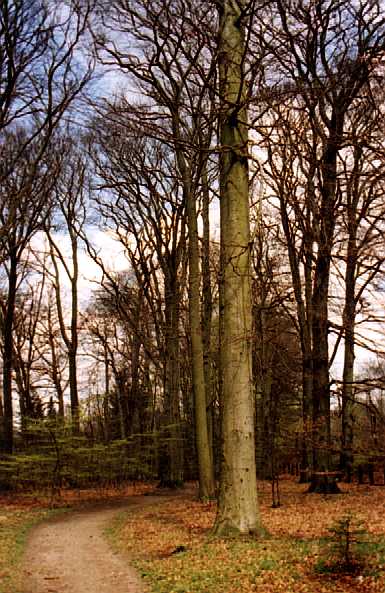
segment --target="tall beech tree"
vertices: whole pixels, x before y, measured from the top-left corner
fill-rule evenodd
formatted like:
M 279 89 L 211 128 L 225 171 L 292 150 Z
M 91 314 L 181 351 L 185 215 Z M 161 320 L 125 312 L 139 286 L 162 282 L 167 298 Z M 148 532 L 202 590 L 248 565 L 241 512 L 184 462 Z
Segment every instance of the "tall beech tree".
M 257 532 L 260 527 L 257 498 L 254 427 L 254 406 L 252 372 L 252 353 L 251 342 L 252 328 L 250 276 L 249 167 L 247 112 L 247 82 L 245 74 L 245 59 L 246 43 L 245 22 L 246 2 L 234 0 L 225 0 L 219 3 L 219 23 L 218 40 L 220 120 L 220 201 L 221 249 L 220 310 L 222 331 L 220 346 L 222 385 L 222 455 L 219 505 L 214 529 L 217 534 Z

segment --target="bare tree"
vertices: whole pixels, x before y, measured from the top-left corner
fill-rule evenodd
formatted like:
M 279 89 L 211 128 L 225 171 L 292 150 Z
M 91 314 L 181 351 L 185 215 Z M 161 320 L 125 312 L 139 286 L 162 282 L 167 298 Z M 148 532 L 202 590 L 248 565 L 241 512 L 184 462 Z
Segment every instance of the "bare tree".
M 79 266 L 79 244 L 80 238 L 83 234 L 87 218 L 87 210 L 89 183 L 87 165 L 82 155 L 76 148 L 73 141 L 67 137 L 63 137 L 61 142 L 58 142 L 60 153 L 60 173 L 54 189 L 55 210 L 53 218 L 61 233 L 65 232 L 69 238 L 70 244 L 70 257 L 59 244 L 59 240 L 52 231 L 52 217 L 45 226 L 45 231 L 49 242 L 51 259 L 53 267 L 53 283 L 55 290 L 57 311 L 61 334 L 68 354 L 69 385 L 72 419 L 74 432 L 78 434 L 80 429 L 79 418 L 79 400 L 77 380 L 77 360 L 79 325 L 78 294 Z M 63 284 L 60 277 L 63 272 L 70 287 L 70 318 L 69 329 L 67 329 L 66 314 L 63 302 Z
M 100 192 L 96 199 L 101 213 L 108 226 L 112 228 L 124 247 L 138 282 L 142 287 L 144 297 L 152 313 L 164 372 L 164 423 L 166 432 L 170 432 L 162 481 L 170 485 L 176 485 L 183 480 L 183 448 L 181 438 L 180 381 L 180 307 L 182 290 L 184 285 L 185 255 L 185 220 L 180 183 L 173 173 L 174 161 L 170 150 L 157 141 L 139 135 L 136 126 L 132 129 L 117 111 L 105 112 L 102 126 L 98 126 L 96 139 L 99 151 L 96 155 L 98 176 L 103 180 L 99 188 Z M 111 117 L 116 137 L 106 134 L 105 121 Z M 110 196 L 105 193 L 108 188 Z
M 375 316 L 365 304 L 365 297 L 371 290 L 373 297 L 383 279 L 383 220 L 385 215 L 383 197 L 385 177 L 382 134 L 377 131 L 383 127 L 383 118 L 380 107 L 373 100 L 376 94 L 374 86 L 370 96 L 363 96 L 360 105 L 349 115 L 350 133 L 350 146 L 346 146 L 341 164 L 341 188 L 343 192 L 343 199 L 338 234 L 341 244 L 335 255 L 336 263 L 336 274 L 342 274 L 341 264 L 344 268 L 343 279 L 344 303 L 340 335 L 344 336 L 344 362 L 341 392 L 342 401 L 341 468 L 345 473 L 347 479 L 351 480 L 353 464 L 354 393 L 355 389 L 354 369 L 357 316 L 361 317 L 360 324 L 375 321 Z
M 147 98 L 147 102 L 139 107 L 131 104 L 129 111 L 149 136 L 155 137 L 173 150 L 175 161 L 175 173 L 180 179 L 188 229 L 189 285 L 189 310 L 192 356 L 192 370 L 196 420 L 195 426 L 199 463 L 200 487 L 201 497 L 214 497 L 214 482 L 212 460 L 209 443 L 206 408 L 210 398 L 205 373 L 202 333 L 202 319 L 200 307 L 200 287 L 202 283 L 197 215 L 197 201 L 203 185 L 216 114 L 215 103 L 215 36 L 212 30 L 207 4 L 197 0 L 193 5 L 185 0 L 171 0 L 165 3 L 157 1 L 129 4 L 116 0 L 104 21 L 107 38 L 97 40 L 100 58 L 106 63 L 117 65 L 122 73 L 126 73 L 131 83 Z M 135 55 L 128 53 L 124 40 L 127 35 L 142 50 Z M 202 28 L 203 15 L 207 26 Z
M 9 280 L 7 303 L 4 319 L 4 354 L 3 377 L 4 420 L 3 450 L 10 453 L 13 446 L 12 374 L 13 364 L 12 330 L 14 318 L 18 268 L 23 252 L 32 236 L 40 229 L 49 212 L 50 194 L 57 171 L 55 159 L 49 152 L 54 140 L 53 135 L 65 113 L 84 88 L 91 76 L 92 65 L 86 62 L 80 68 L 76 52 L 86 31 L 87 14 L 81 14 L 76 5 L 64 11 L 61 3 L 49 10 L 44 2 L 37 0 L 4 1 L 0 7 L 0 33 L 2 50 L 0 56 L 0 82 L 2 89 L 0 107 L 0 143 L 1 159 L 0 182 L 1 186 L 0 205 L 0 218 L 2 226 L 0 237 L 0 260 L 6 268 Z
M 49 277 L 46 281 L 47 287 L 45 295 L 44 303 L 39 320 L 38 330 L 38 337 L 36 347 L 39 353 L 38 367 L 36 371 L 40 379 L 40 384 L 44 385 L 47 392 L 52 393 L 53 403 L 57 405 L 58 418 L 63 422 L 65 417 L 65 404 L 64 395 L 68 385 L 68 381 L 67 368 L 68 360 L 63 343 L 60 328 L 54 287 L 49 284 Z
M 39 351 L 37 347 L 37 338 L 39 322 L 43 307 L 43 296 L 45 288 L 45 281 L 44 277 L 38 282 L 23 282 L 24 288 L 23 293 L 18 295 L 17 306 L 13 331 L 13 353 L 15 376 L 15 382 L 19 397 L 20 418 L 22 434 L 28 427 L 28 420 L 42 415 L 43 411 L 42 401 L 39 395 L 39 387 L 38 376 L 36 372 L 39 359 Z
M 86 327 L 92 338 L 100 346 L 96 349 L 92 348 L 94 358 L 103 365 L 105 390 L 103 403 L 104 417 L 104 433 L 107 440 L 116 434 L 112 409 L 114 405 L 118 412 L 119 438 L 126 439 L 139 434 L 141 441 L 145 442 L 145 435 L 154 431 L 155 405 L 155 401 L 147 377 L 148 372 L 152 372 L 155 390 L 157 367 L 148 356 L 146 350 L 152 348 L 151 324 L 151 314 L 144 299 L 142 287 L 136 285 L 133 273 L 121 273 L 111 276 L 111 281 L 105 278 L 103 285 L 95 294 L 94 301 L 87 311 L 86 320 Z M 142 347 L 145 340 L 146 348 Z
M 4 261 L 3 265 L 7 275 L 7 287 L 3 315 L 4 319 L 3 336 L 3 387 L 4 409 L 4 435 L 3 446 L 5 451 L 12 452 L 13 432 L 12 390 L 13 348 L 13 339 L 12 335 L 16 308 L 16 298 L 19 285 L 23 255 L 32 236 L 42 227 L 44 218 L 48 216 L 51 205 L 51 192 L 57 166 L 55 159 L 50 157 L 40 161 L 38 167 L 35 160 L 36 153 L 31 146 L 29 152 L 23 154 L 12 174 L 7 176 L 0 187 L 0 221 L 8 230 L 7 234 L 1 237 L 1 243 L 0 247 L 3 254 Z M 6 158 L 9 150 L 12 159 L 20 144 L 19 136 L 13 136 L 13 143 L 8 137 L 7 154 L 3 148 L 2 170 L 7 167 L 8 162 Z M 35 172 L 30 176 L 31 168 Z M 39 146 L 35 149 L 39 153 Z
M 313 460 L 315 469 L 327 471 L 330 467 L 330 389 L 328 336 L 329 330 L 328 307 L 332 254 L 336 236 L 336 220 L 341 203 L 340 160 L 349 132 L 349 114 L 361 100 L 362 94 L 368 91 L 378 58 L 384 50 L 383 31 L 385 24 L 379 3 L 361 4 L 353 7 L 347 2 L 319 2 L 315 4 L 299 2 L 289 6 L 278 0 L 269 6 L 264 16 L 268 24 L 264 31 L 263 42 L 270 53 L 273 67 L 266 72 L 267 94 L 276 106 L 276 123 L 285 125 L 275 138 L 276 125 L 271 126 L 268 140 L 271 150 L 269 160 L 282 184 L 286 185 L 286 193 L 277 187 L 281 203 L 281 214 L 288 243 L 292 247 L 289 252 L 303 345 L 308 363 L 304 369 L 304 375 L 311 361 L 311 403 L 313 428 L 317 443 Z M 293 130 L 300 129 L 293 122 L 296 118 L 300 121 L 301 136 L 307 149 L 305 153 L 288 146 L 287 137 L 292 142 Z M 294 183 L 286 173 L 285 150 L 300 176 L 307 177 L 307 182 L 298 184 L 298 175 L 293 175 Z M 299 257 L 305 262 L 304 289 L 299 290 L 302 280 L 295 259 Z M 311 356 L 309 356 L 309 336 L 311 336 Z M 310 403 L 306 402 L 306 415 L 310 409 Z

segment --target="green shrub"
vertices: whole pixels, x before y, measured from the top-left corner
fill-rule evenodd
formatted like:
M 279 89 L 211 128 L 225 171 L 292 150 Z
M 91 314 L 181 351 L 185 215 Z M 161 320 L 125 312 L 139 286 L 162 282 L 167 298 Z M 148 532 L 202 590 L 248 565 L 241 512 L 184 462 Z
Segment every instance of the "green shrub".
M 95 442 L 84 436 L 73 436 L 70 426 L 45 420 L 39 420 L 30 422 L 24 442 L 13 455 L 0 457 L 0 490 L 47 491 L 57 492 L 66 487 L 82 489 L 95 487 L 100 488 L 115 486 L 135 480 L 147 480 L 156 478 L 156 465 L 154 461 L 154 440 L 151 435 L 136 435 L 124 440 L 115 440 L 108 443 Z
M 368 545 L 369 539 L 369 535 L 365 529 L 363 529 L 361 521 L 348 512 L 335 522 L 328 530 L 331 534 L 323 543 L 323 548 L 322 553 L 316 564 L 315 569 L 317 573 L 335 573 L 354 574 L 363 570 L 368 563 L 370 553 Z

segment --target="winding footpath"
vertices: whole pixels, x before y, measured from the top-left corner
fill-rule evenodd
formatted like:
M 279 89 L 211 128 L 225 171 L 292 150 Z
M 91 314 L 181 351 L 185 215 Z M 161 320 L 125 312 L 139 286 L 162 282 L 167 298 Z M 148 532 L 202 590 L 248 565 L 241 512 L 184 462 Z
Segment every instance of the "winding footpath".
M 116 505 L 107 504 L 87 510 L 76 511 L 44 523 L 33 530 L 29 539 L 25 556 L 23 573 L 24 583 L 22 593 L 144 593 L 144 586 L 134 569 L 130 567 L 127 559 L 113 550 L 107 542 L 103 532 L 119 512 L 134 509 L 136 505 L 149 503 L 142 497 L 135 497 L 134 501 Z

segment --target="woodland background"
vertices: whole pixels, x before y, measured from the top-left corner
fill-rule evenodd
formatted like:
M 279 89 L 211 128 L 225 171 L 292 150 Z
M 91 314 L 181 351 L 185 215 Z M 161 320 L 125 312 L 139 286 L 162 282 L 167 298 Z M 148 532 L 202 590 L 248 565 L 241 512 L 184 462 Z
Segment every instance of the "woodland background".
M 0 485 L 4 489 L 83 487 L 157 478 L 163 486 L 177 486 L 198 476 L 204 463 L 215 479 L 220 475 L 223 374 L 220 352 L 223 318 L 220 288 L 224 275 L 220 244 L 227 225 L 218 226 L 225 146 L 220 136 L 226 109 L 223 87 L 227 74 L 221 74 L 220 24 L 229 13 L 242 36 L 237 98 L 231 100 L 232 119 L 247 111 L 245 151 L 249 177 L 250 238 L 244 247 L 249 259 L 251 332 L 245 338 L 251 354 L 257 476 L 274 480 L 283 470 L 334 488 L 336 477 L 376 480 L 384 467 L 384 378 L 383 323 L 385 180 L 383 79 L 384 75 L 385 17 L 380 0 L 338 0 L 204 3 L 198 0 L 77 1 L 5 0 L 0 8 L 0 340 L 2 372 Z M 126 264 L 116 271 L 94 236 L 113 238 Z M 90 262 L 101 271 L 86 295 L 81 287 Z M 206 459 L 199 457 L 203 425 L 207 436 Z M 212 485 L 200 494 L 213 496 Z

